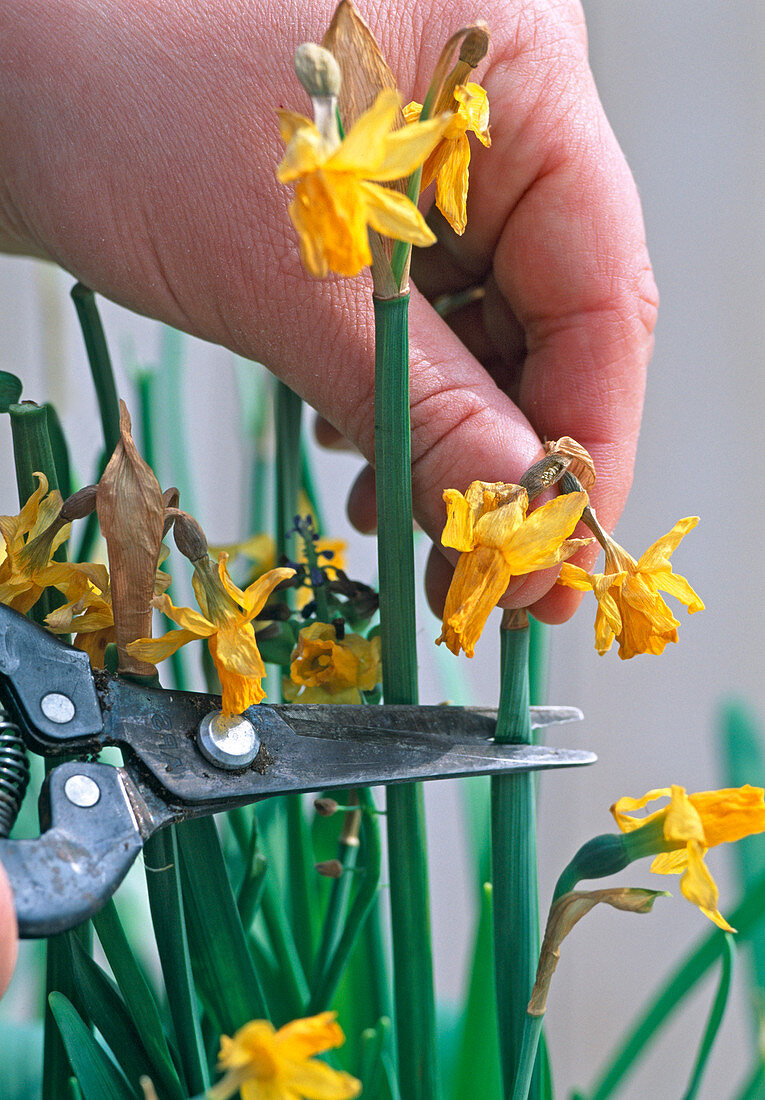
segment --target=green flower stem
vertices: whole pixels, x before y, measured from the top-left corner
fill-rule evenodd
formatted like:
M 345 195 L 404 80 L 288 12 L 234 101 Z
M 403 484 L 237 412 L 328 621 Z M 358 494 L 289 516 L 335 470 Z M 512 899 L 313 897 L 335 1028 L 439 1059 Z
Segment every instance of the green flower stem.
M 533 1016 L 526 1013 L 523 1019 L 523 1028 L 521 1045 L 516 1074 L 511 1096 L 513 1100 L 527 1100 L 532 1084 L 537 1055 L 544 1019 L 543 1015 Z
M 197 1006 L 195 987 L 191 967 L 181 889 L 178 847 L 175 825 L 154 834 L 144 845 L 144 859 L 148 894 L 156 942 L 164 979 L 180 1057 L 187 1086 L 192 1092 L 201 1090 L 209 1086 L 209 1080 Z
M 350 819 L 346 817 L 346 822 L 338 842 L 337 858 L 342 867 L 342 872 L 338 878 L 332 880 L 319 947 L 316 954 L 313 984 L 317 983 L 339 940 L 352 889 L 355 869 L 359 853 L 358 822 L 350 825 L 350 831 L 346 830 Z M 353 809 L 350 813 L 350 818 L 358 818 L 359 811 Z
M 412 704 L 418 702 L 415 627 L 414 553 L 413 549 L 409 388 L 408 294 L 392 299 L 374 299 L 376 330 L 375 361 L 375 453 L 383 693 L 386 704 Z M 435 1006 L 429 913 L 428 874 L 422 789 L 416 785 L 391 786 L 387 791 L 387 825 L 394 967 L 394 991 L 400 1088 L 407 1100 L 434 1100 L 438 1095 L 435 1032 Z
M 93 292 L 81 283 L 77 283 L 71 290 L 71 294 L 80 324 L 95 388 L 103 431 L 107 455 L 111 455 L 120 437 L 119 420 L 119 403 L 113 371 L 103 328 Z
M 49 996 L 55 990 L 77 1004 L 66 937 L 72 932 L 49 938 L 46 945 L 46 974 L 43 1064 L 43 1100 L 63 1100 L 68 1095 L 67 1080 L 70 1072 L 69 1062 L 61 1036 L 50 1009 Z M 49 434 L 47 408 L 30 402 L 9 406 L 19 502 L 22 508 L 37 486 L 34 472 L 41 472 L 48 478 L 49 490 L 58 488 L 57 471 Z M 49 589 L 44 592 L 28 616 L 41 624 L 47 614 L 64 600 L 55 590 Z M 46 773 L 63 760 L 63 756 L 46 760 Z
M 309 988 L 292 929 L 285 918 L 283 900 L 278 894 L 273 881 L 267 875 L 261 897 L 261 908 L 272 949 L 282 975 L 282 982 L 292 1015 L 296 1017 L 302 1015 L 302 1008 L 309 996 Z
M 724 933 L 724 949 L 722 953 L 720 981 L 701 1042 L 689 1085 L 682 1100 L 694 1100 L 697 1096 L 715 1039 L 719 1030 L 729 997 L 735 949 L 734 937 L 729 933 Z
M 302 408 L 302 399 L 282 382 L 277 380 L 275 398 L 276 443 L 276 541 L 277 561 L 284 555 L 292 561 L 295 556 L 294 546 L 295 536 L 286 534 L 294 525 L 294 519 L 297 510 L 301 476 L 301 452 L 300 443 Z
M 369 811 L 375 808 L 371 792 L 366 788 L 360 788 L 357 792 L 360 806 L 364 811 L 361 822 L 361 837 L 362 843 L 361 856 L 363 873 L 359 873 L 360 883 L 349 911 L 343 930 L 331 959 L 327 963 L 320 981 L 313 990 L 305 1015 L 312 1015 L 327 1008 L 330 1003 L 358 937 L 376 900 L 380 880 L 382 857 L 380 831 L 377 816 Z M 377 961 L 372 957 L 371 965 Z
M 605 1068 L 588 1096 L 589 1100 L 607 1100 L 616 1090 L 658 1031 L 666 1026 L 672 1013 L 684 1000 L 726 950 L 725 933 L 720 929 L 714 929 L 671 973 L 653 1000 L 637 1021 Z M 759 879 L 734 911 L 727 915 L 731 925 L 737 929 L 737 943 L 740 949 L 744 942 L 751 939 L 765 917 L 765 874 Z
M 501 1060 L 505 1095 L 509 1095 L 520 1063 L 524 1016 L 534 981 L 539 952 L 539 921 L 537 884 L 534 774 L 530 772 L 517 775 L 491 777 L 492 893 L 493 897 L 495 976 Z M 495 737 L 498 743 L 533 744 L 529 713 L 529 629 L 527 624 L 519 629 L 501 629 L 501 680 L 499 710 Z M 530 1096 L 541 1097 L 541 1075 L 537 1072 L 533 1077 Z

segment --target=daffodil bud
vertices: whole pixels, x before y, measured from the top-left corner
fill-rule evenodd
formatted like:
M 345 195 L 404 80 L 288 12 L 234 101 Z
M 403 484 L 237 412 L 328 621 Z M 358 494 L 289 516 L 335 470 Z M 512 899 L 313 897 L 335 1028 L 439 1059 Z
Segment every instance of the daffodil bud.
M 532 465 L 520 479 L 520 483 L 527 491 L 529 500 L 533 500 L 545 490 L 560 480 L 570 464 L 571 460 L 566 454 L 551 453 Z
M 335 58 L 328 50 L 313 42 L 307 42 L 300 45 L 295 54 L 294 65 L 299 81 L 311 98 L 338 97 L 341 85 L 341 75 L 340 68 Z
M 471 69 L 476 67 L 485 56 L 488 51 L 490 37 L 487 24 L 479 22 L 472 27 L 464 38 L 460 49 L 459 60 L 470 66 Z
M 338 879 L 342 876 L 344 869 L 342 863 L 335 858 L 315 864 L 315 869 L 321 876 Z
M 89 485 L 69 496 L 64 502 L 58 517 L 65 522 L 86 517 L 96 509 L 97 485 Z
M 176 509 L 168 509 L 168 518 L 174 517 L 174 539 L 179 552 L 193 563 L 208 556 L 208 547 L 206 538 L 201 527 L 195 519 L 186 512 Z
M 320 798 L 314 800 L 314 809 L 319 816 L 326 817 L 334 815 L 340 806 L 334 799 L 326 797 Z

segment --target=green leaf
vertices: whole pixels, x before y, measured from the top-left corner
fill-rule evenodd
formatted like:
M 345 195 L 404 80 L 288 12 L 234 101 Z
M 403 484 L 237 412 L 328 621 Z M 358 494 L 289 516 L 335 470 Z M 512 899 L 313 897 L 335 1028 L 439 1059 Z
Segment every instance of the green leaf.
M 0 371 L 0 413 L 7 413 L 10 405 L 18 403 L 20 399 L 22 391 L 22 383 L 20 379 L 14 375 L 8 372 Z
M 82 1091 L 84 1100 L 138 1100 L 139 1094 L 132 1089 L 120 1071 L 97 1042 L 72 1005 L 63 994 L 52 992 L 48 999 L 49 1006 L 59 1030 L 70 1062 Z
M 487 883 L 482 894 L 471 969 L 469 986 L 462 1023 L 462 1033 L 451 1095 L 454 1100 L 460 1100 L 473 1094 L 487 1100 L 502 1100 L 502 1088 L 500 1070 L 493 955 L 492 926 L 491 886 Z
M 190 957 L 198 989 L 220 1032 L 231 1035 L 249 1020 L 268 1017 L 263 993 L 251 957 L 222 854 L 214 819 L 206 818 L 186 822 L 176 828 L 181 860 L 183 892 Z
M 109 901 L 92 920 L 117 984 L 157 1078 L 169 1091 L 174 1088 L 173 1081 L 177 1076 L 164 1033 L 158 1006 L 150 986 L 129 945 L 113 902 Z
M 185 1092 L 175 1071 L 168 1059 L 151 1062 L 137 1028 L 116 986 L 74 937 L 69 943 L 74 985 L 88 1013 L 129 1081 L 140 1092 L 140 1078 L 143 1074 L 151 1077 L 162 1096 L 172 1100 L 184 1100 Z
M 152 921 L 180 1058 L 188 1089 L 193 1092 L 205 1088 L 209 1083 L 207 1064 L 201 1033 L 198 1006 L 191 965 L 187 930 L 182 896 L 176 828 L 172 826 L 155 833 L 144 846 L 144 861 Z
M 684 1096 L 684 1100 L 695 1100 L 726 1008 L 730 990 L 733 962 L 735 951 L 733 935 L 725 932 L 719 985 L 702 1038 L 688 1088 Z

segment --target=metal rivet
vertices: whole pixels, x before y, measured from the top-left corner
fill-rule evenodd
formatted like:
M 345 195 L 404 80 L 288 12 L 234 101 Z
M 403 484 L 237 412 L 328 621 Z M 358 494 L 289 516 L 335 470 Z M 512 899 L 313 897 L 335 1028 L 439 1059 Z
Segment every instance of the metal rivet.
M 246 766 L 254 760 L 260 748 L 260 739 L 252 723 L 242 716 L 224 716 L 222 712 L 216 711 L 205 716 L 200 723 L 198 738 L 198 746 L 203 756 L 217 767 L 227 770 L 239 769 Z
M 75 774 L 66 779 L 64 786 L 64 792 L 69 801 L 75 805 L 84 808 L 92 807 L 100 800 L 100 789 L 97 783 L 89 776 L 82 774 Z
M 75 714 L 75 707 L 71 699 L 63 693 L 52 692 L 45 695 L 40 703 L 41 710 L 47 719 L 58 724 L 64 724 L 70 722 Z

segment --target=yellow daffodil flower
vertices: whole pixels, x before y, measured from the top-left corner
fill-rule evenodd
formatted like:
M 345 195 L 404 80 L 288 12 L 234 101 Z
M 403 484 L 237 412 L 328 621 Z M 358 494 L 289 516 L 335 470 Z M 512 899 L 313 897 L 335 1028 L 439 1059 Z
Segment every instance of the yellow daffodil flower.
M 337 575 L 337 569 L 345 571 L 346 565 L 345 554 L 347 547 L 345 540 L 320 537 L 314 543 L 314 549 L 317 555 L 320 567 L 329 579 L 334 579 Z M 299 611 L 312 600 L 313 594 L 310 588 L 304 585 L 297 589 L 295 597 L 295 607 Z M 301 542 L 298 551 L 298 561 L 303 564 L 308 563 L 304 544 Z M 332 556 L 327 556 L 328 551 Z
M 489 106 L 486 91 L 477 83 L 470 82 L 455 88 L 453 95 L 457 106 L 439 143 L 427 159 L 423 167 L 421 186 L 422 191 L 435 179 L 436 183 L 436 205 L 458 235 L 464 233 L 466 226 L 466 206 L 469 178 L 470 147 L 467 131 L 473 132 L 485 147 L 489 147 L 491 143 L 489 132 Z M 405 119 L 409 124 L 419 120 L 423 105 L 413 101 L 404 108 Z
M 233 1038 L 222 1035 L 218 1066 L 226 1075 L 206 1093 L 208 1100 L 227 1100 L 239 1090 L 241 1100 L 351 1100 L 361 1093 L 361 1083 L 348 1074 L 337 1070 L 311 1056 L 343 1045 L 345 1038 L 333 1012 L 324 1012 L 315 1016 L 293 1021 L 276 1030 L 270 1022 L 261 1020 L 250 1021 L 236 1032 Z
M 33 607 L 46 587 L 54 586 L 65 593 L 73 577 L 73 567 L 69 563 L 52 561 L 54 553 L 69 536 L 71 524 L 57 522 L 62 505 L 62 498 L 57 489 L 48 493 L 48 481 L 43 473 L 35 473 L 38 484 L 17 516 L 0 516 L 0 529 L 5 545 L 5 555 L 0 564 L 0 601 L 25 615 Z
M 668 593 L 687 606 L 690 614 L 704 609 L 704 604 L 685 578 L 673 573 L 669 558 L 682 539 L 698 522 L 698 517 L 689 517 L 678 521 L 669 533 L 655 542 L 637 561 L 612 539 L 606 536 L 605 557 L 605 573 L 591 574 L 576 566 L 567 564 L 562 567 L 557 583 L 580 590 L 592 590 L 598 602 L 595 624 L 596 648 L 600 654 L 608 652 L 615 637 L 619 643 L 619 657 L 626 660 L 640 653 L 660 654 L 669 642 L 677 642 L 678 622 L 659 592 Z
M 561 495 L 527 515 L 528 497 L 523 487 L 507 483 L 486 483 L 478 481 L 472 483 L 465 494 L 449 488 L 443 494 L 447 507 L 447 520 L 441 544 L 461 551 L 445 603 L 442 632 L 436 644 L 444 642 L 455 655 L 462 649 L 470 658 L 489 614 L 504 593 L 511 577 L 555 566 L 591 540 L 567 539 L 576 526 L 588 499 L 584 492 Z
M 258 578 L 244 590 L 239 589 L 230 578 L 226 565 L 227 554 L 221 553 L 216 571 L 209 557 L 195 562 L 194 588 L 202 614 L 190 608 L 175 607 L 166 593 L 154 598 L 153 605 L 181 627 L 155 639 L 142 638 L 128 645 L 129 655 L 153 664 L 168 657 L 186 643 L 197 638 L 206 638 L 222 687 L 222 708 L 224 715 L 239 714 L 266 696 L 260 685 L 266 670 L 257 646 L 252 620 L 263 608 L 272 591 L 283 581 L 295 575 L 292 568 L 276 568 Z
M 447 121 L 439 118 L 398 130 L 393 129 L 399 109 L 399 97 L 391 88 L 381 91 L 374 105 L 357 120 L 339 146 L 333 147 L 309 119 L 290 111 L 278 110 L 281 135 L 286 144 L 285 155 L 276 173 L 282 183 L 295 183 L 295 197 L 288 210 L 299 236 L 302 262 L 311 275 L 324 278 L 330 270 L 344 276 L 355 276 L 372 261 L 367 230 L 368 226 L 385 236 L 422 246 L 434 243 L 435 238 L 414 204 L 399 192 L 379 185 L 409 176 L 427 157 L 444 131 Z
M 110 579 L 106 565 L 94 563 L 76 563 L 72 565 L 73 577 L 67 588 L 68 602 L 56 609 L 45 618 L 45 625 L 55 634 L 75 634 L 73 646 L 87 653 L 93 668 L 103 668 L 106 646 L 116 641 Z M 171 582 L 171 577 L 158 568 L 155 577 L 154 596 L 162 594 Z M 160 555 L 160 563 L 166 559 L 168 552 L 164 546 Z
M 641 834 L 646 830 L 649 846 L 645 853 L 657 852 L 650 871 L 661 874 L 681 874 L 680 887 L 684 896 L 701 910 L 708 918 L 725 931 L 734 931 L 717 909 L 718 895 L 717 887 L 704 862 L 704 854 L 711 847 L 765 831 L 765 790 L 747 785 L 742 787 L 689 794 L 680 786 L 652 790 L 640 798 L 622 797 L 610 809 L 622 833 L 634 834 L 638 845 L 643 840 Z M 632 813 L 661 798 L 670 798 L 668 805 L 644 817 L 632 817 Z
M 334 625 L 316 622 L 300 630 L 297 646 L 292 654 L 289 679 L 283 678 L 283 693 L 288 702 L 357 704 L 362 702 L 362 691 L 372 691 L 381 679 L 380 638 L 376 637 L 368 640 L 354 633 L 346 633 L 342 639 L 338 639 Z

